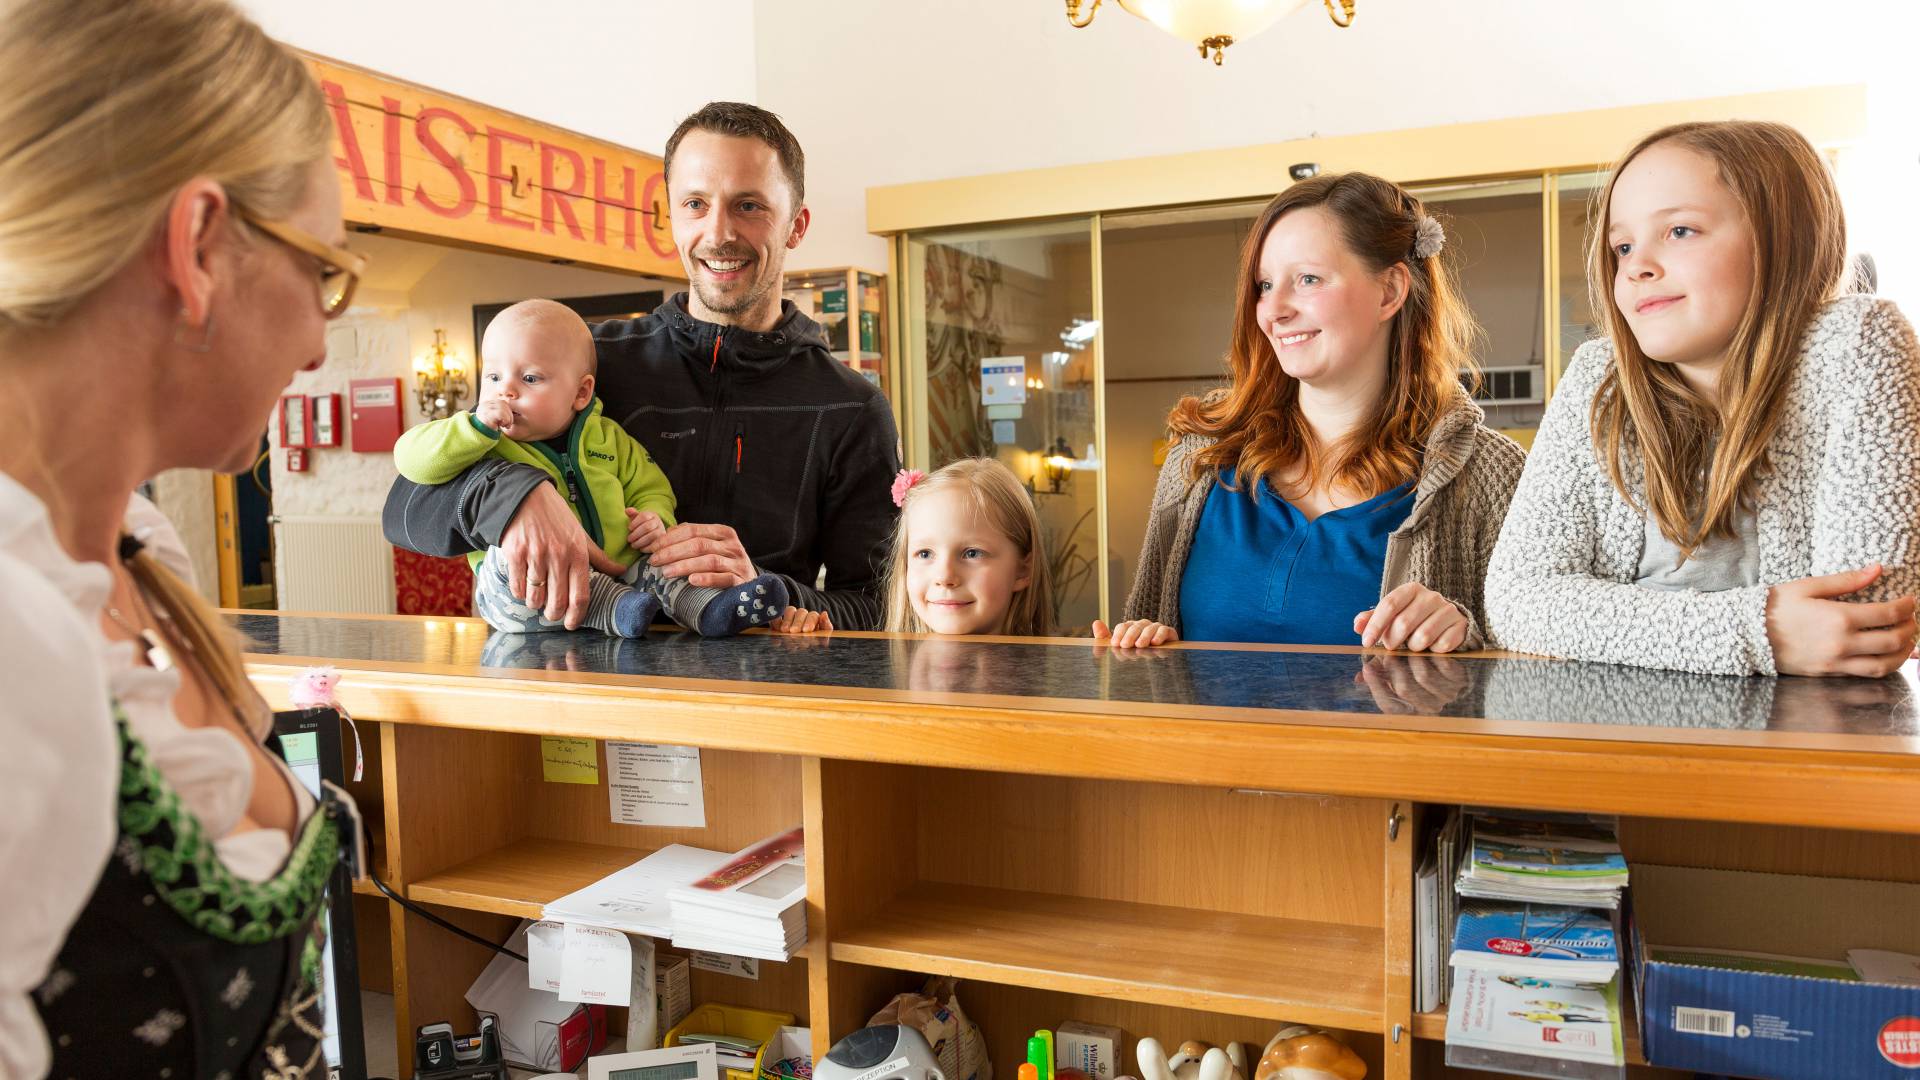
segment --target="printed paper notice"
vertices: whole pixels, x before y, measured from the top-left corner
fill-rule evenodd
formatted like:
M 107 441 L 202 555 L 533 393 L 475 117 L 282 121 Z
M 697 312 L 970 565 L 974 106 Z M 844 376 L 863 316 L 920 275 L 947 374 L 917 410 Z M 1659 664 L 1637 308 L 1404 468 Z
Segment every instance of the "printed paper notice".
M 542 736 L 541 741 L 543 779 L 547 782 L 597 785 L 599 778 L 598 753 L 595 740 L 587 739 Z
M 565 944 L 558 995 L 560 1000 L 623 1007 L 629 1004 L 632 972 L 631 947 L 626 935 L 614 930 L 570 922 L 565 924 Z
M 739 956 L 701 950 L 688 950 L 689 963 L 691 968 L 758 981 L 760 960 L 753 957 Z
M 606 743 L 611 820 L 615 823 L 657 826 L 702 828 L 706 825 L 700 755 L 698 748 L 659 744 L 610 741 Z

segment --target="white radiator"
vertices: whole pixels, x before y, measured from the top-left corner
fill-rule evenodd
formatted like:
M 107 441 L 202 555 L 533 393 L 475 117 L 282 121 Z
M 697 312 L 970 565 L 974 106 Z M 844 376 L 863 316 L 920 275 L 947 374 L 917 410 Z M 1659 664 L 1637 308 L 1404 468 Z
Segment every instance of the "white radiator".
M 387 614 L 395 612 L 395 588 L 392 549 L 383 537 L 379 518 L 351 516 L 275 516 L 276 600 L 279 610 Z

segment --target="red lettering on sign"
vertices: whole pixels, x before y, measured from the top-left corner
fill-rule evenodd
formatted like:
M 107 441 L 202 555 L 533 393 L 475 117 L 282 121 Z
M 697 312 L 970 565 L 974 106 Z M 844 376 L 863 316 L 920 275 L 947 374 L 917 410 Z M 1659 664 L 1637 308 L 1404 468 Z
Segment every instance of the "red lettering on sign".
M 349 106 L 342 87 L 338 83 L 327 81 L 322 84 L 323 94 L 327 98 L 345 155 L 335 157 L 336 167 L 346 170 L 352 177 L 357 195 L 372 201 L 375 197 L 363 155 L 354 132 Z
M 585 239 L 571 203 L 566 197 L 583 197 L 585 181 L 585 168 L 580 154 L 571 149 L 542 141 L 540 166 L 541 204 L 541 229 L 550 234 L 555 232 L 554 217 L 556 210 L 563 220 L 568 231 L 577 241 Z M 572 176 L 570 183 L 563 188 L 555 184 L 554 165 L 556 157 L 565 159 L 571 164 Z
M 400 207 L 404 201 L 404 187 L 400 141 L 401 102 L 397 99 L 383 96 L 382 103 L 384 112 L 383 125 L 384 175 L 386 190 L 386 203 Z
M 415 201 L 430 211 L 448 218 L 461 218 L 470 213 L 477 199 L 474 181 L 457 156 L 447 149 L 433 133 L 431 123 L 438 119 L 449 119 L 470 139 L 476 134 L 476 129 L 462 117 L 448 109 L 434 107 L 421 110 L 416 122 L 416 139 L 453 177 L 459 188 L 460 196 L 456 202 L 446 205 L 437 204 L 427 193 L 424 184 L 417 184 L 414 189 Z
M 606 242 L 606 209 L 610 205 L 624 208 L 624 249 L 637 250 L 635 240 L 635 223 L 638 207 L 635 197 L 636 178 L 634 169 L 630 166 L 623 167 L 624 181 L 624 199 L 614 199 L 606 189 L 606 163 L 596 155 L 594 159 L 594 181 L 593 185 L 595 242 L 604 246 Z
M 533 231 L 533 221 L 508 216 L 503 212 L 505 200 L 502 193 L 510 184 L 503 158 L 504 143 L 512 142 L 532 148 L 533 139 L 490 126 L 486 128 L 488 143 L 488 220 L 494 223 Z
M 670 214 L 656 198 L 656 193 L 665 194 L 665 172 L 658 172 L 650 175 L 647 180 L 642 200 L 649 211 L 649 218 L 646 239 L 649 247 L 655 255 L 664 258 L 673 258 L 678 251 L 670 232 Z M 663 248 L 658 237 L 666 235 L 666 243 Z

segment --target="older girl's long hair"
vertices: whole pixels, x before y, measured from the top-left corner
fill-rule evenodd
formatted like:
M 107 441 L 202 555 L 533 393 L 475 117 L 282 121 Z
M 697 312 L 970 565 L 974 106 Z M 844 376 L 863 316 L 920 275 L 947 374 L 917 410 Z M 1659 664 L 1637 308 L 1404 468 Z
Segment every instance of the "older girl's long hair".
M 953 488 L 965 491 L 984 520 L 1003 536 L 1030 565 L 1028 586 L 1013 595 L 1000 634 L 1018 636 L 1046 636 L 1051 633 L 1052 603 L 1049 567 L 1038 516 L 1026 488 L 1003 463 L 991 458 L 965 458 L 950 463 L 919 481 L 906 493 L 895 527 L 885 579 L 886 609 L 885 630 L 897 632 L 930 633 L 909 600 L 907 586 L 908 552 L 908 520 L 912 506 L 930 492 Z
M 1174 435 L 1202 434 L 1218 440 L 1189 459 L 1193 478 L 1222 468 L 1235 471 L 1235 485 L 1257 495 L 1262 481 L 1285 475 L 1293 476 L 1295 491 L 1338 486 L 1371 496 L 1401 484 L 1418 473 L 1427 435 L 1461 393 L 1461 377 L 1475 370 L 1473 356 L 1480 329 L 1462 300 L 1457 280 L 1445 252 L 1424 258 L 1413 256 L 1417 225 L 1425 210 L 1419 199 L 1389 181 L 1365 173 L 1329 174 L 1297 183 L 1273 199 L 1258 217 L 1241 250 L 1233 331 L 1227 359 L 1232 384 L 1223 391 L 1181 400 L 1168 417 Z M 1405 263 L 1410 281 L 1408 297 L 1390 322 L 1386 389 L 1371 416 L 1336 444 L 1320 447 L 1299 408 L 1299 382 L 1283 371 L 1257 318 L 1261 251 L 1274 224 L 1288 212 L 1318 207 L 1335 217 L 1348 248 L 1378 274 Z
M 1593 310 L 1604 311 L 1615 362 L 1598 387 L 1590 415 L 1592 438 L 1618 494 L 1654 519 L 1663 534 L 1687 556 L 1710 537 L 1734 537 L 1739 514 L 1755 505 L 1758 477 L 1769 468 L 1767 446 L 1778 427 L 1798 360 L 1801 339 L 1823 304 L 1841 294 L 1847 282 L 1845 222 L 1837 189 L 1821 155 L 1793 128 L 1773 122 L 1727 121 L 1678 124 L 1647 134 L 1616 164 L 1598 202 L 1587 256 Z M 1641 152 L 1669 141 L 1713 160 L 1721 179 L 1740 204 L 1753 237 L 1753 284 L 1718 378 L 1719 405 L 1695 393 L 1674 366 L 1652 360 L 1641 349 L 1612 294 L 1620 260 L 1608 240 L 1611 195 L 1621 173 Z M 1645 473 L 1644 507 L 1627 488 L 1627 457 L 1636 449 Z

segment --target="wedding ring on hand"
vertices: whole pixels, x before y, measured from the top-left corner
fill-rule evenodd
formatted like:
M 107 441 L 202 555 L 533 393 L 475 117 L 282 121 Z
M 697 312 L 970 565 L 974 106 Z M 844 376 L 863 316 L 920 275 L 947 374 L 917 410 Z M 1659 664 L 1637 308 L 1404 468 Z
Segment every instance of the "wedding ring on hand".
M 527 582 L 528 588 L 539 588 L 544 586 L 544 581 L 530 580 Z

